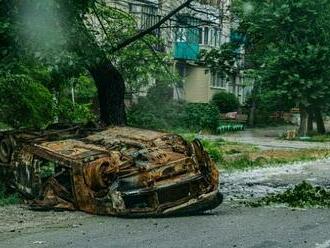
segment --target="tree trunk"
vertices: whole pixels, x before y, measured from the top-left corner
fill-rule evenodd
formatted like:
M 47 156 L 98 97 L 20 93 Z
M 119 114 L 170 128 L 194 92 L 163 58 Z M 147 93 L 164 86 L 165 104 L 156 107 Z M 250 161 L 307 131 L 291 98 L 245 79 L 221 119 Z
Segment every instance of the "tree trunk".
M 309 111 L 308 120 L 307 128 L 308 132 L 308 134 L 311 134 L 312 133 L 314 129 L 313 127 L 314 115 L 312 111 Z
M 250 109 L 249 120 L 249 125 L 250 127 L 254 127 L 255 126 L 255 122 L 256 108 L 256 103 L 254 99 L 252 101 L 252 105 Z
M 125 85 L 124 80 L 120 73 L 108 59 L 103 62 L 93 66 L 89 70 L 95 82 L 97 89 L 100 111 L 100 118 L 101 122 L 108 126 L 109 125 L 126 125 L 126 117 L 124 100 L 125 92 Z
M 326 132 L 326 131 L 324 123 L 322 114 L 320 110 L 318 109 L 316 109 L 315 112 L 315 117 L 317 125 L 317 130 L 319 134 L 325 134 Z
M 299 136 L 305 136 L 307 135 L 308 119 L 308 113 L 305 109 L 300 107 L 300 123 L 299 132 Z

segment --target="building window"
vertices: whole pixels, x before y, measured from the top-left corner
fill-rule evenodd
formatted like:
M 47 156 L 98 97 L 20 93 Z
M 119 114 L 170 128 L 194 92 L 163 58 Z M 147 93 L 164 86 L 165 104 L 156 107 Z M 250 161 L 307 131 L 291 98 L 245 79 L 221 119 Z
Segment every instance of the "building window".
M 199 44 L 202 45 L 203 43 L 203 28 L 200 28 L 198 29 L 199 33 Z
M 215 88 L 225 88 L 226 86 L 226 78 L 224 74 L 219 72 L 215 72 L 211 74 L 211 86 Z
M 208 45 L 209 43 L 209 29 L 210 28 L 206 27 L 204 29 L 204 45 Z
M 129 12 L 133 14 L 138 20 L 140 29 L 145 29 L 149 27 L 150 27 L 158 22 L 160 18 L 158 14 L 158 10 L 156 7 L 149 5 L 145 5 L 130 3 L 129 6 Z
M 220 38 L 221 33 L 219 29 L 219 28 L 214 28 L 214 41 L 213 46 L 218 47 L 220 46 L 220 41 L 221 43 Z
M 219 28 L 215 27 L 216 28 L 210 27 L 203 27 L 198 29 L 199 31 L 199 44 L 207 46 L 211 46 L 218 47 L 220 46 L 220 37 L 221 33 Z

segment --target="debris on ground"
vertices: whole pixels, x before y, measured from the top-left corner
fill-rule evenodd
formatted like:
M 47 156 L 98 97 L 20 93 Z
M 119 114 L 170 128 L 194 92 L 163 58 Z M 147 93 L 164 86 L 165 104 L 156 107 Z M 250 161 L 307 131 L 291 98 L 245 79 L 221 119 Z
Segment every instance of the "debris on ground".
M 314 186 L 311 184 L 304 181 L 297 185 L 292 188 L 287 189 L 285 192 L 276 194 L 271 194 L 260 199 L 254 202 L 253 201 L 245 203 L 248 205 L 254 207 L 266 206 L 274 204 L 283 204 L 289 207 L 296 208 L 322 207 L 330 208 L 330 190 L 324 187 L 318 186 Z

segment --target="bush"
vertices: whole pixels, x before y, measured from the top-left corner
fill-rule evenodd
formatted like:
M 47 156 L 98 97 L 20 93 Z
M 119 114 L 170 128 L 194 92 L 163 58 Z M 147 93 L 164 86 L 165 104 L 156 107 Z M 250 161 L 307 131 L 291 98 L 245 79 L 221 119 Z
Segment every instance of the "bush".
M 218 111 L 215 106 L 208 104 L 199 104 L 189 103 L 189 104 L 173 101 L 172 100 L 165 103 L 159 104 L 149 100 L 148 98 L 140 98 L 139 102 L 130 109 L 128 111 L 128 121 L 129 125 L 138 127 L 162 130 L 184 129 L 192 131 L 208 130 L 215 131 L 218 125 Z
M 185 127 L 190 130 L 195 131 L 206 130 L 204 129 L 213 131 L 217 129 L 219 122 L 219 113 L 216 107 L 216 106 L 210 104 L 198 103 L 188 103 L 190 104 L 185 104 L 184 108 L 184 112 L 181 116 L 181 122 L 182 122 L 181 126 Z
M 86 123 L 90 122 L 95 121 L 96 117 L 95 116 L 91 110 L 92 108 L 92 104 L 81 104 L 77 103 L 73 105 L 72 101 L 67 98 L 63 98 L 59 103 L 56 109 L 56 113 L 61 123 Z
M 212 101 L 213 104 L 218 107 L 219 111 L 222 113 L 226 113 L 230 112 L 237 111 L 240 105 L 239 101 L 235 95 L 231 93 L 225 92 L 219 92 L 214 95 Z
M 172 100 L 172 90 L 166 83 L 159 83 L 149 89 L 147 97 L 141 97 L 136 104 L 129 109 L 127 114 L 128 118 L 128 124 L 133 126 L 152 129 L 165 130 L 183 130 L 196 131 L 205 130 L 216 131 L 219 122 L 218 117 L 219 113 L 217 107 L 211 104 L 203 103 L 185 103 Z
M 8 205 L 17 204 L 20 202 L 20 199 L 18 195 L 16 194 L 8 194 L 4 185 L 0 182 L 0 207 Z
M 30 127 L 32 126 L 37 127 L 42 127 L 52 121 L 54 112 L 53 111 L 53 101 L 51 93 L 40 82 L 36 81 L 29 77 L 24 75 L 17 75 L 6 73 L 8 74 L 0 75 L 0 117 L 1 121 L 13 127 L 23 127 L 21 126 Z

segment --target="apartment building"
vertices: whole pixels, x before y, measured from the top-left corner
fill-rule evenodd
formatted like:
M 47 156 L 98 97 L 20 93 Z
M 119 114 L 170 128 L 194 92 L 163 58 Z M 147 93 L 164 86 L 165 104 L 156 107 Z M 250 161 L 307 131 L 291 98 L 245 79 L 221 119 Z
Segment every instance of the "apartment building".
M 165 42 L 163 49 L 173 56 L 173 69 L 181 76 L 182 80 L 173 90 L 173 96 L 175 99 L 182 100 L 189 102 L 196 102 L 205 103 L 210 101 L 215 93 L 222 91 L 233 92 L 243 104 L 249 91 L 249 87 L 245 84 L 243 75 L 240 71 L 239 68 L 243 66 L 244 58 L 244 49 L 242 48 L 238 51 L 242 57 L 237 62 L 236 66 L 238 70 L 237 76 L 233 78 L 224 77 L 222 73 L 213 72 L 206 66 L 201 63 L 200 58 L 200 54 L 203 49 L 208 50 L 214 48 L 220 48 L 221 44 L 228 42 L 232 39 L 240 38 L 232 32 L 233 23 L 230 11 L 230 0 L 196 0 L 189 7 L 184 9 L 164 25 L 165 26 L 154 33 L 161 36 Z M 121 9 L 130 13 L 136 17 L 138 23 L 138 27 L 142 30 L 154 24 L 171 11 L 184 2 L 184 0 L 107 0 L 111 5 Z

